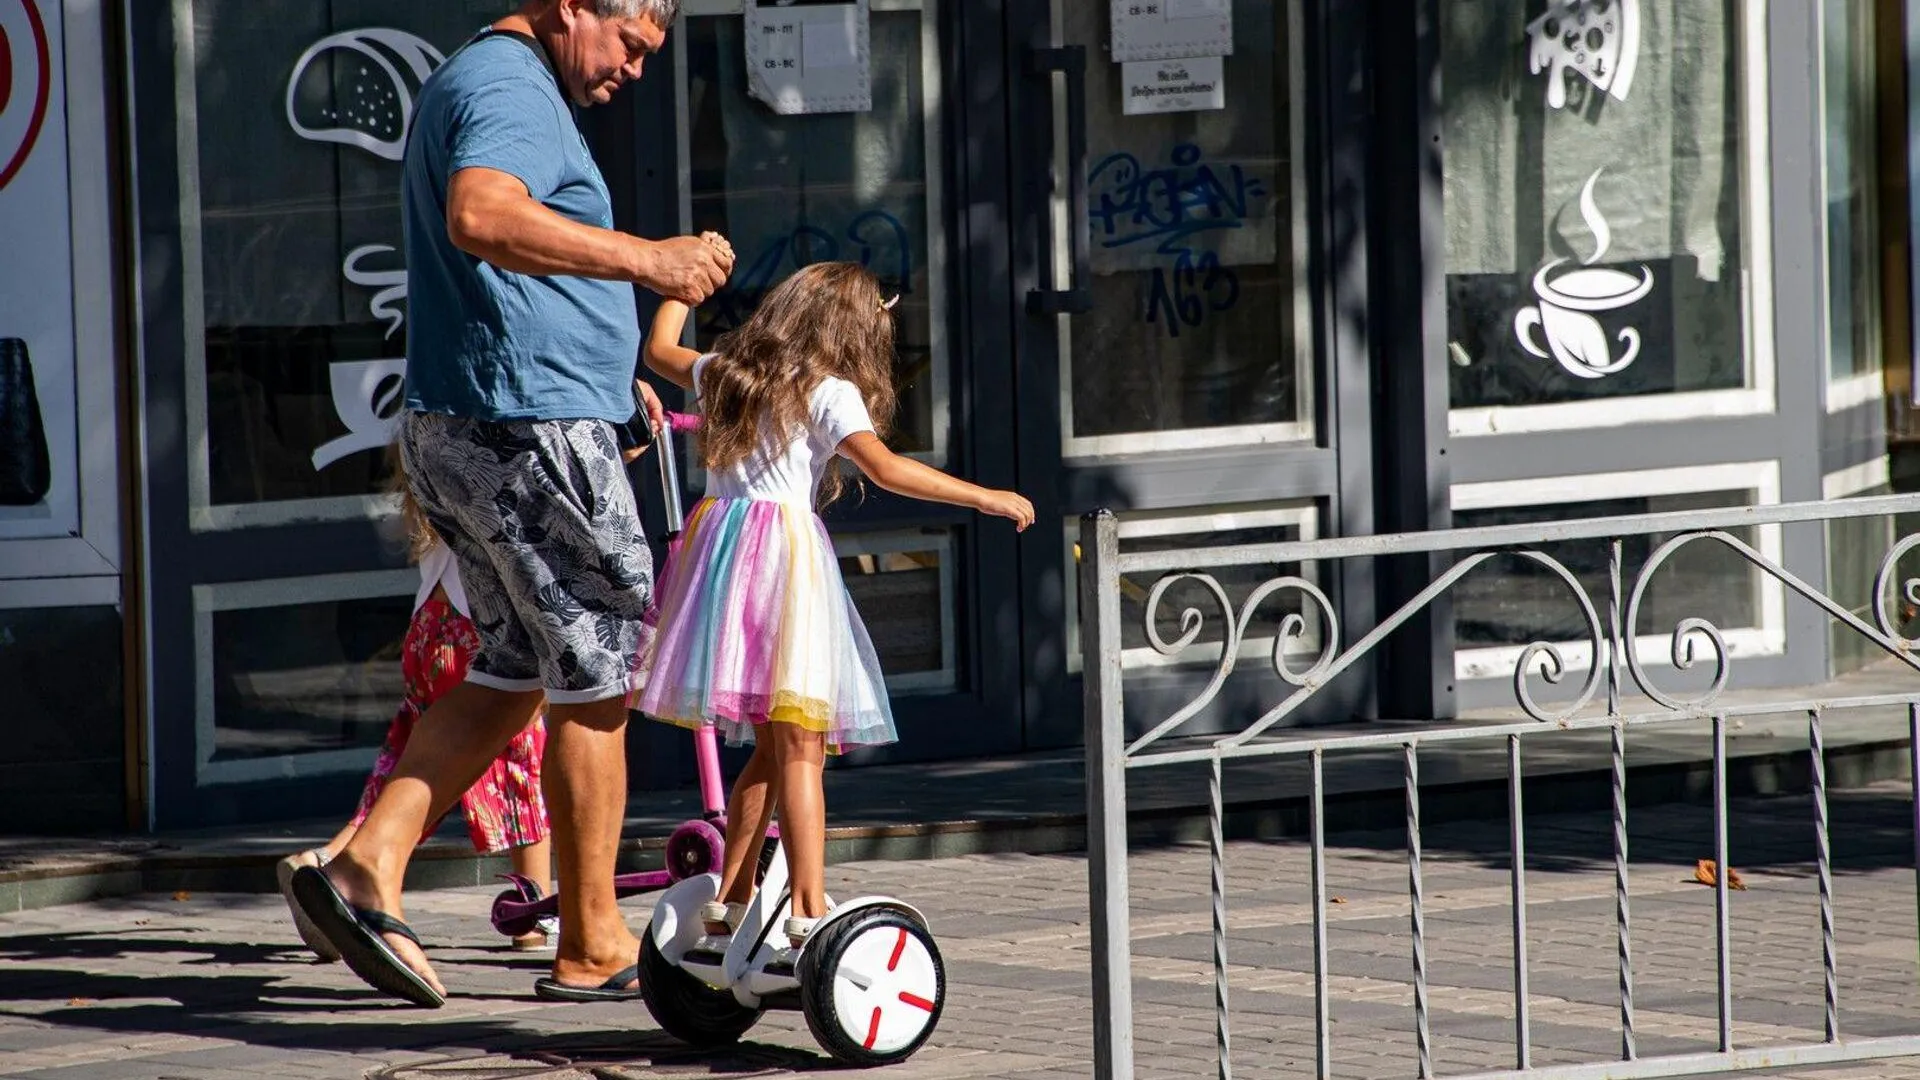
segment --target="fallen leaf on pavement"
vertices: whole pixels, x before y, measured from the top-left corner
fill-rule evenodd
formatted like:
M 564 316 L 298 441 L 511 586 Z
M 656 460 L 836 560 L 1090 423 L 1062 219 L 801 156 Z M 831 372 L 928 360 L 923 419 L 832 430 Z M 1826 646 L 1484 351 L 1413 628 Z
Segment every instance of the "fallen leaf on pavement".
M 1340 904 L 1345 904 L 1349 901 L 1344 897 L 1335 896 L 1331 898 L 1331 903 L 1339 905 Z
M 80 997 L 69 998 L 68 1005 L 77 1007 L 95 1005 L 95 999 Z
M 186 901 L 191 899 L 191 893 L 186 890 L 181 890 L 176 892 L 172 895 L 172 899 L 177 902 Z
M 1702 859 L 1696 863 L 1694 878 L 1698 883 L 1709 886 L 1716 886 L 1717 874 L 1717 865 L 1714 859 Z M 1729 868 L 1727 883 L 1730 890 L 1744 891 L 1747 887 L 1736 868 Z

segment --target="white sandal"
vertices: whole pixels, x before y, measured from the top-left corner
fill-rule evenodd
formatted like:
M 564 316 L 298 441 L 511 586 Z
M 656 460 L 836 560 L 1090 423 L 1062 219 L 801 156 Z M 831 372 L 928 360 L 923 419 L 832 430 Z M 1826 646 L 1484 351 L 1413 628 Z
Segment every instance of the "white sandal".
M 702 904 L 697 911 L 697 916 L 710 936 L 722 936 L 713 932 L 711 928 L 716 925 L 724 925 L 726 929 L 725 937 L 736 931 L 744 919 L 748 905 L 743 903 L 723 903 L 719 901 L 711 901 Z
M 795 950 L 802 949 L 820 921 L 820 917 L 788 917 L 784 923 L 783 929 Z

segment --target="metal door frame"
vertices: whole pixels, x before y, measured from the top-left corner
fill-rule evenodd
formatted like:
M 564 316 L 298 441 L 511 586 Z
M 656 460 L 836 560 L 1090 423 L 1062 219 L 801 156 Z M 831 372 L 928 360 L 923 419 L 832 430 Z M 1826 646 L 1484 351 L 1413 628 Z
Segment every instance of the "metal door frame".
M 1312 443 L 1246 446 L 1091 460 L 1065 458 L 1061 410 L 1061 363 L 1053 314 L 1037 313 L 1026 302 L 1031 291 L 1051 289 L 1052 208 L 1055 197 L 1053 124 L 1033 120 L 1054 115 L 1053 73 L 1037 70 L 1038 56 L 1064 60 L 1052 26 L 1053 0 L 1006 0 L 1003 13 L 1007 45 L 1005 80 L 1006 156 L 1012 168 L 1008 221 L 1011 270 L 1001 287 L 1013 339 L 1019 486 L 1035 503 L 1038 524 L 1020 539 L 1020 613 L 1027 746 L 1039 749 L 1079 744 L 1081 676 L 1067 673 L 1066 597 L 1076 590 L 1060 535 L 1078 515 L 1099 506 L 1142 511 L 1305 500 L 1317 507 L 1323 535 L 1355 535 L 1373 531 L 1373 338 L 1368 257 L 1369 209 L 1371 81 L 1365 23 L 1330 0 L 1301 0 L 1299 58 L 1304 65 L 1301 144 L 1306 180 L 1307 273 L 1313 358 L 1308 379 L 1316 391 L 1309 416 L 1316 432 Z M 1335 577 L 1323 579 L 1349 625 L 1370 624 L 1374 614 L 1374 573 L 1368 565 L 1323 568 Z M 1131 698 L 1145 712 L 1190 692 L 1200 672 L 1130 676 Z M 1309 720 L 1345 719 L 1374 715 L 1372 680 L 1326 697 Z M 1084 63 L 1100 62 L 1096 51 L 1088 49 Z

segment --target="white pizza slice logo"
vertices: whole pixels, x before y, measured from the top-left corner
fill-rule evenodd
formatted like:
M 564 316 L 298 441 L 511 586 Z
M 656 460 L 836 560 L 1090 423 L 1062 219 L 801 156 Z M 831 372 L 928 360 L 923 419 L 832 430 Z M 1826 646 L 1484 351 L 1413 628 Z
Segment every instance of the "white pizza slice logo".
M 1570 374 L 1583 379 L 1596 379 L 1623 371 L 1636 360 L 1642 341 L 1638 330 L 1630 326 L 1621 329 L 1616 338 L 1625 348 L 1616 360 L 1606 330 L 1595 316 L 1630 306 L 1650 293 L 1655 283 L 1651 268 L 1642 265 L 1638 276 L 1615 269 L 1595 266 L 1611 245 L 1611 229 L 1599 210 L 1592 192 L 1605 167 L 1594 171 L 1583 186 L 1579 201 L 1581 213 L 1596 241 L 1595 251 L 1580 267 L 1557 273 L 1569 260 L 1557 257 L 1541 268 L 1532 279 L 1538 303 L 1516 313 L 1513 330 L 1523 348 L 1540 359 L 1554 359 Z M 1537 328 L 1545 335 L 1545 347 L 1535 343 L 1533 331 Z
M 52 65 L 48 31 L 35 0 L 0 0 L 0 190 L 4 190 L 23 168 L 47 119 L 52 93 Z
M 1529 67 L 1531 74 L 1548 73 L 1547 102 L 1556 109 L 1566 106 L 1569 72 L 1577 73 L 1602 91 L 1624 102 L 1630 89 L 1637 62 L 1640 26 L 1637 0 L 1550 0 L 1546 13 L 1529 24 L 1526 31 L 1530 42 Z
M 402 160 L 415 94 L 426 79 L 446 58 L 433 45 L 403 30 L 368 28 L 333 34 L 311 45 L 296 63 L 286 93 L 286 116 L 295 133 L 304 139 L 355 146 L 393 162 Z

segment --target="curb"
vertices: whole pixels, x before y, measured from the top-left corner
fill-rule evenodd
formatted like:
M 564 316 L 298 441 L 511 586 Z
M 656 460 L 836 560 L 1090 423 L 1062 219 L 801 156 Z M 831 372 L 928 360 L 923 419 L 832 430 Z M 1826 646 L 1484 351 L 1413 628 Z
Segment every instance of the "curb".
M 86 863 L 0 874 L 0 914 L 142 893 L 275 891 L 275 855 L 188 852 L 176 850 L 106 856 Z M 827 862 L 906 861 L 988 854 L 1069 854 L 1086 850 L 1086 816 L 1081 813 L 829 828 Z M 1531 776 L 1522 787 L 1529 814 L 1611 812 L 1611 773 L 1610 765 Z M 416 852 L 405 882 L 410 891 L 489 885 L 511 867 L 506 856 L 477 856 L 457 842 L 430 843 Z M 1710 760 L 1630 765 L 1627 779 L 1628 807 L 1710 801 L 1714 787 Z M 1801 748 L 1730 757 L 1726 769 L 1729 797 L 1798 793 L 1810 789 L 1808 752 Z M 1826 755 L 1830 791 L 1911 776 L 1911 746 L 1905 739 L 1830 746 Z M 1504 777 L 1421 785 L 1422 824 L 1504 818 L 1509 794 Z M 1228 801 L 1224 832 L 1232 839 L 1297 839 L 1307 836 L 1308 808 L 1304 793 Z M 1404 829 L 1406 816 L 1404 790 L 1394 787 L 1327 793 L 1325 832 Z M 1143 845 L 1203 842 L 1210 833 L 1203 786 L 1193 802 L 1142 810 L 1129 814 L 1130 843 Z M 621 872 L 660 868 L 664 836 L 623 841 L 618 862 Z

